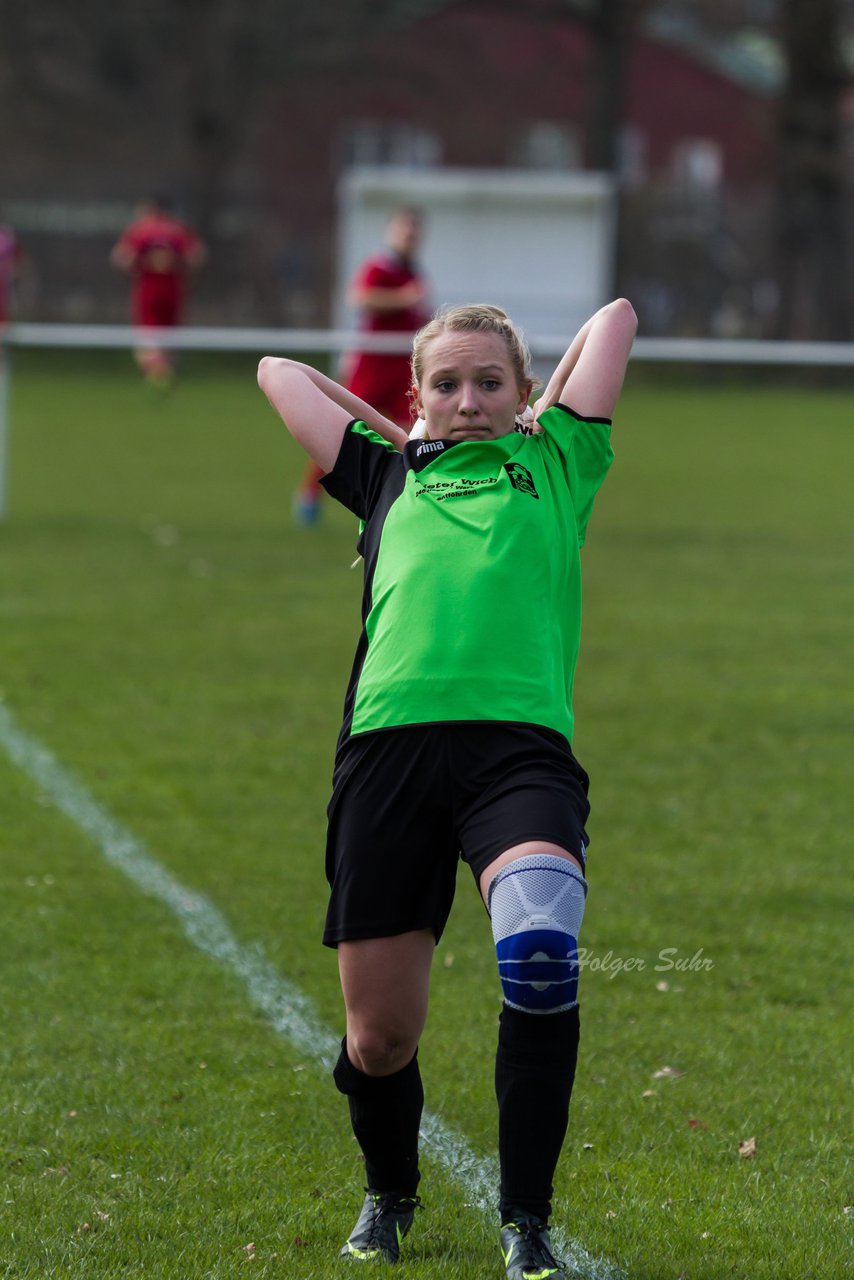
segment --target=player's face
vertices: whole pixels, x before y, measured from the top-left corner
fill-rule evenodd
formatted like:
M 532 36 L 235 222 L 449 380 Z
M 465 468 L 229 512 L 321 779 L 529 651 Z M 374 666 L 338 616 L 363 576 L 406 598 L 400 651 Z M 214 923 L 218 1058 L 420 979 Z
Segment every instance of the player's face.
M 445 333 L 433 340 L 426 348 L 423 366 L 422 385 L 416 392 L 416 408 L 425 420 L 430 439 L 469 440 L 498 438 L 513 431 L 516 416 L 527 406 L 530 384 L 519 386 L 506 345 L 499 335 L 488 333 Z
M 405 258 L 410 258 L 414 256 L 418 249 L 421 237 L 421 221 L 415 214 L 401 213 L 391 219 L 387 229 L 386 241 L 391 249 Z

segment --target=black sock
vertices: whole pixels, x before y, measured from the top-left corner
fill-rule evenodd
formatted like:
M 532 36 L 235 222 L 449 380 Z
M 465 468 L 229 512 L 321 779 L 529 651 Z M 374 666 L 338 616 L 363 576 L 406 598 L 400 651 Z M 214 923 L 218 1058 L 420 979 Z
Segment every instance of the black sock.
M 504 1005 L 501 1013 L 495 1075 L 495 1086 L 499 1112 L 499 1151 L 501 1172 L 500 1211 L 502 1222 L 506 1222 L 521 1210 L 547 1222 L 550 1214 L 553 1178 L 567 1126 L 569 1107 L 577 1059 L 580 1024 L 578 1007 L 554 1014 L 529 1014 Z
M 347 1056 L 345 1039 L 333 1075 L 336 1086 L 348 1099 L 352 1127 L 365 1159 L 366 1183 L 371 1191 L 409 1196 L 415 1196 L 420 1177 L 418 1166 L 418 1138 L 424 1096 L 416 1054 L 407 1066 L 389 1076 L 371 1077 L 354 1067 Z

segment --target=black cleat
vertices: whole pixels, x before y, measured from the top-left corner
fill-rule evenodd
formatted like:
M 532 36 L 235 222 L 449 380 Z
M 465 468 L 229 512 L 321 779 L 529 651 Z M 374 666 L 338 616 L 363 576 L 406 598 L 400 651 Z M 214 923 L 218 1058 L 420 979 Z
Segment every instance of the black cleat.
M 557 1260 L 552 1253 L 547 1225 L 535 1217 L 521 1216 L 517 1219 L 504 1224 L 500 1230 L 500 1246 L 506 1269 L 507 1280 L 571 1280 L 564 1268 L 564 1264 Z
M 416 1210 L 422 1207 L 418 1196 L 399 1196 L 393 1193 L 376 1193 L 368 1190 L 358 1221 L 340 1252 L 340 1256 L 356 1261 L 366 1261 L 378 1259 L 393 1263 L 399 1260 L 401 1242 L 410 1229 Z

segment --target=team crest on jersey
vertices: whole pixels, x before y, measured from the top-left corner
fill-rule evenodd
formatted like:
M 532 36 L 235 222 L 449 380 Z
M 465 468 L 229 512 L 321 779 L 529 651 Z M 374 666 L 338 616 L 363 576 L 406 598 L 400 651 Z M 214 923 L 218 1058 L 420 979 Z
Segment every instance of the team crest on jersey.
M 505 469 L 514 488 L 538 500 L 539 495 L 534 484 L 533 476 L 529 470 L 520 463 L 513 462 L 505 464 Z

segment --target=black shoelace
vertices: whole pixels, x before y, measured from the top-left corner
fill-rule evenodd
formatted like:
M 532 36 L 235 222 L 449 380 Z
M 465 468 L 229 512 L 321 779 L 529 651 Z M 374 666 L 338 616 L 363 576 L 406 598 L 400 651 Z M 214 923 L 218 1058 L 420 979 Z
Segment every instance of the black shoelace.
M 515 1224 L 520 1233 L 525 1237 L 532 1249 L 534 1255 L 531 1261 L 537 1265 L 553 1266 L 562 1270 L 566 1270 L 566 1264 L 554 1256 L 542 1237 L 544 1231 L 548 1229 L 542 1224 L 529 1219 L 525 1219 Z

